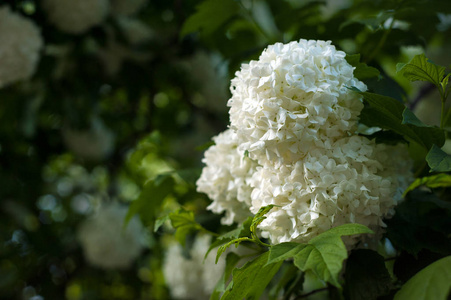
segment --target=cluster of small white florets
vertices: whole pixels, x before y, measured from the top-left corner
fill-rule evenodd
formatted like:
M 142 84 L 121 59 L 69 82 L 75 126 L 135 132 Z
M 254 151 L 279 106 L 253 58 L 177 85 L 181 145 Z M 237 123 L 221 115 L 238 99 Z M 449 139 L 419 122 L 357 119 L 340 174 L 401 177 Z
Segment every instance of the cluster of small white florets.
M 231 128 L 214 139 L 216 144 L 207 151 L 203 161 L 206 165 L 197 183 L 198 191 L 206 193 L 213 201 L 208 208 L 217 213 L 225 212 L 224 224 L 239 222 L 250 212 L 255 214 L 261 207 L 272 204 L 276 205 L 259 226 L 264 236 L 269 237 L 273 243 L 292 241 L 305 241 L 333 227 L 346 223 L 359 223 L 373 228 L 384 226 L 382 218 L 393 215 L 393 208 L 401 199 L 402 190 L 407 186 L 411 172 L 406 150 L 403 145 L 391 146 L 380 144 L 355 134 L 359 114 L 363 107 L 360 95 L 347 88 L 353 86 L 366 91 L 366 86 L 353 76 L 353 67 L 346 61 L 344 52 L 336 50 L 330 42 L 301 40 L 287 44 L 279 43 L 268 47 L 257 60 L 244 65 L 232 81 L 232 97 L 229 101 Z
M 256 170 L 258 164 L 244 155 L 244 153 L 238 150 L 238 140 L 236 134 L 230 129 L 213 138 L 215 145 L 211 146 L 205 153 L 204 161 L 206 165 L 197 183 L 200 190 L 208 195 L 213 201 L 208 208 L 215 213 L 221 213 L 225 211 L 225 215 L 221 223 L 230 225 L 234 222 L 242 222 L 248 217 L 252 215 L 249 209 L 251 205 L 251 192 L 252 194 L 251 181 L 252 177 Z
M 101 24 L 111 11 L 114 15 L 127 16 L 135 13 L 144 6 L 147 0 L 111 0 L 80 0 L 44 0 L 42 4 L 50 21 L 61 31 L 71 34 L 81 34 L 95 26 Z
M 93 265 L 105 269 L 127 269 L 139 255 L 143 249 L 143 244 L 142 240 L 143 234 L 143 227 L 137 218 L 132 218 L 124 229 L 123 222 L 128 210 L 127 206 L 122 206 L 118 204 L 111 204 L 101 207 L 97 213 L 83 222 L 78 229 L 78 238 L 81 243 L 86 260 Z
M 327 41 L 302 40 L 285 44 L 279 43 L 268 47 L 262 54 L 259 60 L 244 64 L 232 82 L 232 97 L 229 101 L 231 128 L 236 132 L 241 143 L 240 148 L 249 151 L 250 156 L 261 164 L 266 161 L 288 163 L 295 163 L 313 148 L 322 147 L 324 142 L 335 138 L 339 138 L 355 130 L 356 122 L 363 105 L 346 87 L 355 86 L 362 90 L 367 89 L 365 85 L 353 77 L 353 67 L 346 62 L 344 52 L 338 51 Z
M 40 51 L 43 46 L 43 41 L 38 28 L 35 24 L 18 14 L 13 12 L 6 6 L 2 6 L 0 9 L 0 67 L 0 87 L 7 85 L 20 80 L 28 79 L 35 71 L 40 55 Z
M 213 291 L 215 286 L 223 274 L 225 267 L 225 254 L 220 258 L 217 264 L 215 264 L 216 251 L 211 251 L 204 261 L 204 256 L 210 246 L 211 236 L 200 236 L 196 238 L 193 246 L 187 255 L 183 256 L 183 248 L 177 243 L 172 244 L 169 248 L 166 255 L 163 268 L 164 277 L 171 294 L 174 299 L 188 299 L 205 300 L 210 299 L 210 296 Z

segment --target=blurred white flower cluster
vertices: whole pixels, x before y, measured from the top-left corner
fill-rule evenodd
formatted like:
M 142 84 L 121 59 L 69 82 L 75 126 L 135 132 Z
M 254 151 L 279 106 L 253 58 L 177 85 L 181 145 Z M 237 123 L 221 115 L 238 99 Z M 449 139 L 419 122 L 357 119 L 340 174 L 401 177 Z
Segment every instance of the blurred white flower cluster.
M 92 27 L 101 23 L 105 19 L 109 12 L 109 0 L 79 0 L 75 1 L 71 0 L 44 0 L 42 4 L 47 14 L 49 19 L 57 28 L 66 33 L 77 34 L 83 33 Z
M 169 248 L 164 262 L 163 271 L 166 282 L 170 290 L 171 296 L 175 299 L 186 299 L 205 300 L 209 299 L 217 283 L 222 276 L 225 268 L 225 254 L 220 258 L 217 264 L 215 264 L 216 250 L 211 251 L 204 261 L 204 256 L 209 248 L 211 237 L 206 235 L 197 237 L 191 250 L 184 256 L 182 247 L 177 243 L 172 244 Z
M 143 227 L 137 218 L 132 218 L 125 228 L 123 226 L 123 221 L 127 213 L 128 208 L 119 204 L 110 204 L 100 207 L 99 211 L 90 218 L 86 219 L 80 226 L 78 230 L 78 238 L 81 243 L 86 260 L 93 265 L 105 269 L 127 269 L 140 254 L 143 249 L 143 244 L 142 240 L 143 232 Z
M 153 36 L 153 31 L 146 24 L 134 16 L 147 4 L 148 0 L 79 0 L 75 1 L 69 0 L 44 0 L 40 3 L 49 21 L 59 30 L 66 34 L 75 35 L 83 34 L 94 27 L 103 24 L 108 37 L 107 47 L 98 46 L 97 50 L 99 57 L 105 64 L 105 72 L 112 76 L 118 72 L 123 61 L 127 59 L 141 62 L 149 59 L 149 55 L 132 51 L 125 46 L 117 42 L 117 38 L 110 25 L 104 22 L 108 16 L 114 17 L 119 29 L 132 47 L 149 41 Z M 4 5 L 0 7 L 0 66 L 0 88 L 19 81 L 28 79 L 35 73 L 41 53 L 44 47 L 44 42 L 40 30 L 31 20 L 17 12 L 11 10 L 9 6 Z M 49 54 L 56 48 L 51 45 L 46 45 L 44 53 Z M 62 57 L 65 57 L 63 52 L 54 52 Z
M 353 76 L 353 67 L 346 61 L 344 52 L 336 50 L 328 41 L 301 40 L 287 44 L 278 43 L 267 48 L 258 60 L 242 65 L 231 85 L 232 97 L 227 104 L 230 108 L 230 129 L 214 138 L 216 144 L 206 151 L 204 161 L 206 165 L 197 183 L 198 191 L 206 193 L 213 201 L 209 209 L 216 213 L 226 212 L 222 223 L 240 222 L 251 213 L 255 214 L 261 207 L 272 204 L 276 205 L 259 226 L 264 236 L 270 238 L 273 243 L 292 241 L 304 242 L 333 227 L 347 223 L 358 223 L 374 228 L 385 226 L 381 218 L 393 216 L 393 208 L 401 199 L 402 191 L 406 188 L 411 176 L 408 155 L 403 145 L 388 146 L 355 134 L 359 114 L 363 107 L 361 97 L 347 88 L 353 86 L 366 91 L 366 86 Z
M 90 128 L 85 130 L 77 130 L 69 128 L 63 128 L 62 133 L 64 142 L 69 150 L 70 150 L 78 157 L 91 161 L 101 161 L 110 155 L 114 149 L 114 145 L 115 137 L 113 132 L 108 128 L 104 124 L 99 118 L 93 118 L 91 121 Z
M 0 35 L 1 39 L 0 44 L 0 88 L 17 81 L 28 79 L 35 71 L 43 45 L 43 41 L 41 36 L 40 31 L 36 25 L 24 17 L 11 11 L 6 5 L 0 8 Z
M 58 29 L 66 33 L 73 34 L 81 34 L 94 27 L 102 23 L 110 13 L 116 16 L 128 16 L 134 14 L 146 4 L 147 0 L 75 0 L 43 0 L 43 7 L 46 12 L 49 19 Z

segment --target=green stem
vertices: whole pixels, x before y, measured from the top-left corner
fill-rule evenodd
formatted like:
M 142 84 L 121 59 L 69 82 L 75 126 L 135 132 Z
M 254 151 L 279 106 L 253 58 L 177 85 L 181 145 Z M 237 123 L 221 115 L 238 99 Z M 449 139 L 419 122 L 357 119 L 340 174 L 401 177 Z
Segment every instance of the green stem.
M 395 19 L 394 17 L 393 17 L 387 29 L 384 33 L 382 37 L 379 41 L 379 42 L 370 55 L 366 60 L 365 63 L 367 63 L 367 64 L 372 61 L 384 45 L 392 29 Z
M 261 246 L 270 248 L 272 246 L 270 245 L 265 243 L 260 240 L 256 234 L 252 231 L 251 230 L 251 235 L 254 242 L 259 245 Z
M 448 123 L 447 122 L 451 116 L 451 107 L 446 114 L 445 118 L 443 119 L 445 119 L 444 124 Z
M 259 32 L 268 42 L 272 40 L 270 38 L 267 34 L 256 21 L 251 12 L 243 5 L 242 1 L 239 1 L 239 4 L 243 9 L 246 12 L 247 16 L 251 21 L 257 29 Z
M 441 115 L 440 128 L 443 129 L 444 127 L 446 117 L 445 114 L 445 99 L 442 98 L 441 105 Z
M 417 170 L 414 175 L 415 178 L 418 178 L 422 173 L 427 165 L 427 161 L 425 159 L 422 164 Z

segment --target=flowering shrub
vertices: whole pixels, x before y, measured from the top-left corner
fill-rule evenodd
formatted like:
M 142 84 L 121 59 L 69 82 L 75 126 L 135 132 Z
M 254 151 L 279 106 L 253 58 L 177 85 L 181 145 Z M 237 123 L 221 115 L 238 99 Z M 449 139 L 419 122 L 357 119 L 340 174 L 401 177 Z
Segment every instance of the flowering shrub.
M 46 299 L 201 299 L 224 300 L 247 299 L 349 299 L 444 300 L 449 298 L 451 277 L 451 209 L 449 195 L 451 184 L 450 130 L 451 126 L 450 95 L 450 5 L 444 0 L 375 1 L 213 0 L 189 1 L 103 0 L 5 0 L 0 6 L 0 298 L 29 300 Z

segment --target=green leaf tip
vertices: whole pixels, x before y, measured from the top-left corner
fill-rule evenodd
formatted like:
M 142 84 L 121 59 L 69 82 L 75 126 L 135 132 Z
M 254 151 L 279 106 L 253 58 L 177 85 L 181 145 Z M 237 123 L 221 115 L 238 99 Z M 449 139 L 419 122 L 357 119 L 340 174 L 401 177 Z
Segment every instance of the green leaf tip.
M 346 59 L 348 63 L 354 67 L 354 76 L 360 80 L 376 77 L 380 77 L 380 72 L 377 68 L 371 67 L 364 63 L 360 62 L 360 54 L 354 54 L 352 55 L 346 55 Z
M 445 73 L 446 68 L 442 66 L 437 65 L 430 61 L 424 54 L 414 56 L 412 60 L 407 63 L 398 63 L 396 67 L 397 69 L 397 73 L 401 74 L 409 80 L 412 81 L 426 81 L 431 83 L 439 87 L 441 83 Z
M 451 170 L 451 155 L 448 154 L 442 150 L 436 145 L 434 144 L 428 153 L 426 157 L 426 160 L 430 168 L 430 172 L 450 172 Z

